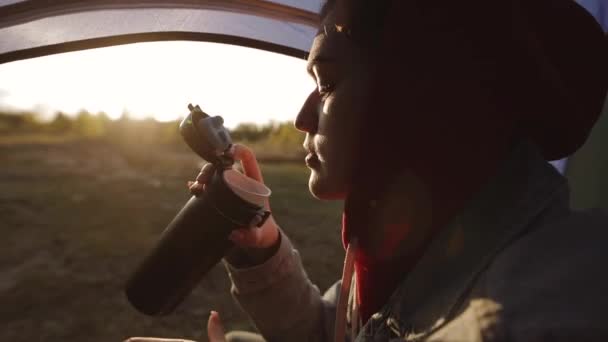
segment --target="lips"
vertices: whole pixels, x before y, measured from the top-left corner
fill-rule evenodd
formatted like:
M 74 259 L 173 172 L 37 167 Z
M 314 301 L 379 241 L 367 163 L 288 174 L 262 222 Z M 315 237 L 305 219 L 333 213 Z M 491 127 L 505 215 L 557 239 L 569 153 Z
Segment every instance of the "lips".
M 305 162 L 307 166 L 311 168 L 315 168 L 319 166 L 320 165 L 320 161 L 316 153 L 312 152 L 305 157 Z

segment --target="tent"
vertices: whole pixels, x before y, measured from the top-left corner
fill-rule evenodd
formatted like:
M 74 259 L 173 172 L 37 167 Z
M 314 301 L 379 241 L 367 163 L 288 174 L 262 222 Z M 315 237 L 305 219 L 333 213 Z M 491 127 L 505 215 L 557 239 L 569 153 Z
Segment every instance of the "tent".
M 566 173 L 571 187 L 571 200 L 573 207 L 578 208 L 599 207 L 608 208 L 608 163 L 608 153 L 606 153 L 606 147 L 608 147 L 608 100 L 604 105 L 603 114 L 595 126 L 586 144 L 570 158 Z M 579 4 L 585 7 L 598 21 L 603 28 L 605 32 L 608 32 L 608 1 L 604 0 L 578 0 Z
M 263 49 L 305 59 L 315 33 L 322 0 L 179 0 L 173 1 L 143 0 L 0 0 L 0 64 L 23 59 L 70 51 L 138 42 L 176 40 L 205 41 L 233 44 Z
M 608 32 L 608 2 L 604 0 L 577 0 L 577 2 L 588 10 L 596 19 L 600 24 L 605 32 Z

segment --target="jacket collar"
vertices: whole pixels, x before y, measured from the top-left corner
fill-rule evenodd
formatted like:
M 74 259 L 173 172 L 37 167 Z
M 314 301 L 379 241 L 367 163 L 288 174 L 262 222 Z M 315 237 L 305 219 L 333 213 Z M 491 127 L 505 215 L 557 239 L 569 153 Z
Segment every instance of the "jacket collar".
M 370 335 L 376 330 L 378 322 L 385 322 L 388 329 L 399 336 L 410 335 L 426 335 L 442 325 L 453 316 L 476 279 L 489 265 L 492 259 L 504 248 L 527 231 L 532 221 L 556 199 L 567 202 L 568 198 L 566 181 L 554 168 L 543 159 L 538 148 L 530 143 L 522 143 L 516 146 L 498 173 L 467 206 L 463 213 L 459 216 L 436 237 L 418 263 L 406 278 L 402 281 L 381 312 L 373 316 L 363 328 L 363 335 Z

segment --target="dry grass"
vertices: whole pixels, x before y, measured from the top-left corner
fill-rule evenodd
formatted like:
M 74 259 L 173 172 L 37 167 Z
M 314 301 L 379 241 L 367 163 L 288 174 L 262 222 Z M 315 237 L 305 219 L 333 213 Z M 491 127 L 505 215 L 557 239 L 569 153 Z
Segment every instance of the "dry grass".
M 0 262 L 0 341 L 121 341 L 126 337 L 138 335 L 191 338 L 204 340 L 203 324 L 210 309 L 219 310 L 228 328 L 251 328 L 246 318 L 234 304 L 229 294 L 229 282 L 222 267 L 216 267 L 201 283 L 193 294 L 174 314 L 164 318 L 150 318 L 139 314 L 126 303 L 123 293 L 123 283 L 166 225 L 188 198 L 184 182 L 194 177 L 198 169 L 198 160 L 191 154 L 157 148 L 139 153 L 127 153 L 108 144 L 70 140 L 53 141 L 24 139 L 13 139 L 8 143 L 0 144 L 0 227 L 4 242 Z M 272 206 L 277 220 L 288 233 L 301 252 L 310 275 L 323 290 L 337 279 L 343 254 L 339 241 L 340 203 L 319 203 L 309 195 L 306 188 L 307 169 L 296 164 L 265 164 L 263 168 L 266 180 L 273 190 Z

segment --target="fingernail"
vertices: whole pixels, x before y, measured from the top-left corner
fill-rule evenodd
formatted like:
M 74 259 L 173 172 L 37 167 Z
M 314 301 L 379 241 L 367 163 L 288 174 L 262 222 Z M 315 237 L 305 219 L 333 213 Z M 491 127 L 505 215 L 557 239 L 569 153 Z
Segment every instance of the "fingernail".
M 226 152 L 228 156 L 234 156 L 235 150 L 235 145 L 232 145 Z

